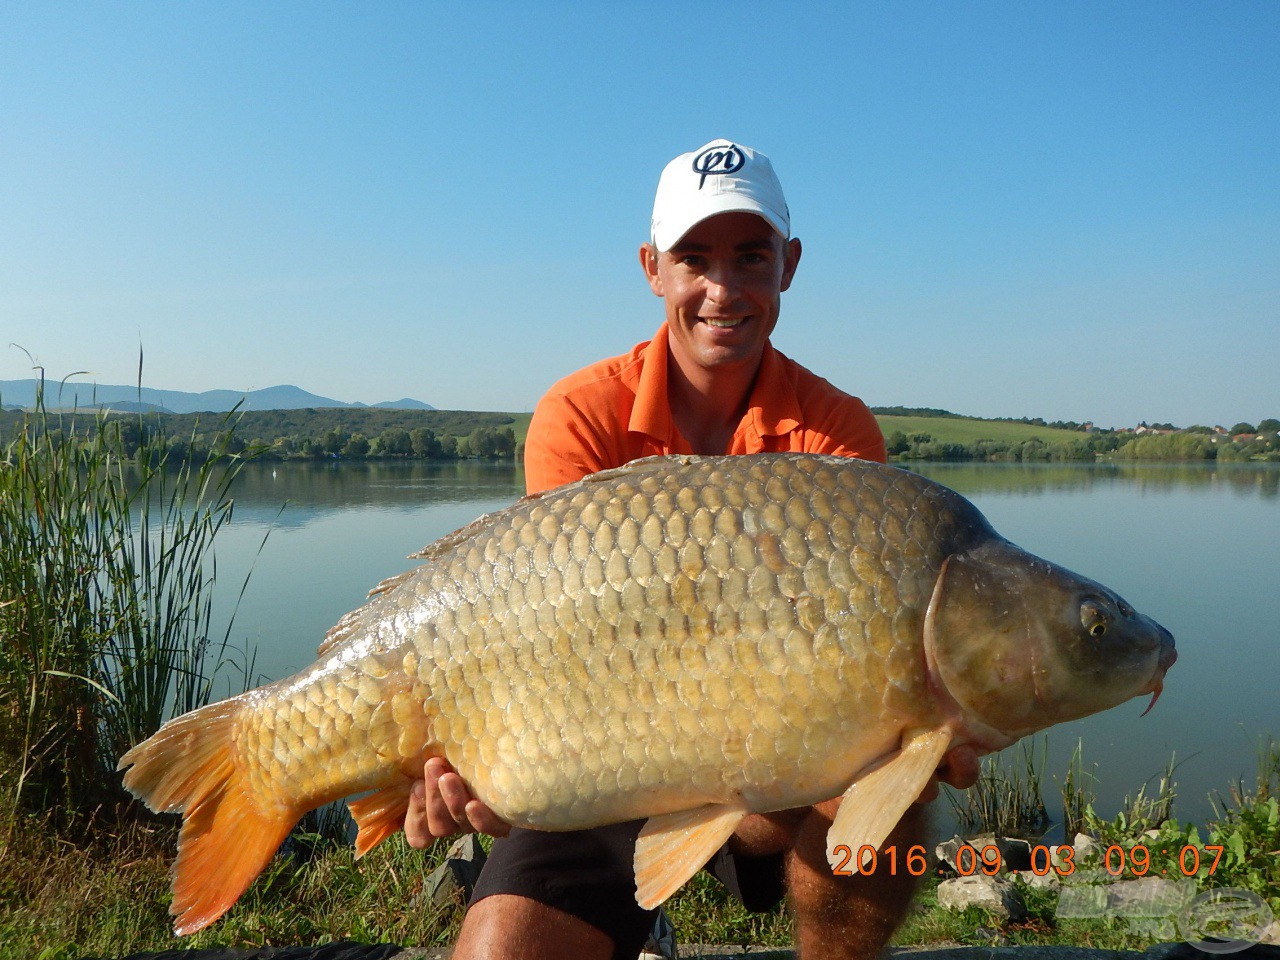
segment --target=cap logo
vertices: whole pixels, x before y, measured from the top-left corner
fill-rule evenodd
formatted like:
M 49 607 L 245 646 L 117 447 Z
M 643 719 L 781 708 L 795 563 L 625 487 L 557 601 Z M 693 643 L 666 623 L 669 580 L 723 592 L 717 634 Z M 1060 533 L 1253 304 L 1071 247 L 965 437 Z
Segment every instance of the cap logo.
M 723 175 L 735 173 L 744 166 L 746 159 L 742 150 L 735 145 L 717 146 L 706 149 L 695 157 L 692 164 L 694 172 L 701 175 L 699 190 L 703 186 L 707 177 L 711 175 Z

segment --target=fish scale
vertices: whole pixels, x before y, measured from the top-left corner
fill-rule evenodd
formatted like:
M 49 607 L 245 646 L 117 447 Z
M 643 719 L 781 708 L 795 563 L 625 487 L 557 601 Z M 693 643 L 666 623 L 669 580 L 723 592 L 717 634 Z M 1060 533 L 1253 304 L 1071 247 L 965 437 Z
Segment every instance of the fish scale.
M 525 500 L 474 522 L 423 550 L 424 565 L 379 584 L 365 606 L 343 617 L 324 641 L 318 661 L 295 676 L 176 719 L 122 757 L 126 785 L 157 809 L 186 810 L 175 873 L 176 930 L 198 930 L 230 907 L 304 810 L 363 790 L 373 793 L 352 803 L 361 854 L 399 827 L 425 757 L 444 756 L 500 818 L 522 826 L 559 831 L 648 817 L 637 851 L 638 900 L 649 906 L 678 886 L 748 812 L 797 807 L 847 792 L 832 838 L 883 835 L 920 790 L 950 743 L 995 749 L 1025 733 L 1025 718 L 990 717 L 967 691 L 990 684 L 968 645 L 982 644 L 985 597 L 1012 577 L 1057 577 L 1028 587 L 1031 598 L 1066 596 L 1066 640 L 1081 591 L 1105 588 L 1038 561 L 999 538 L 973 506 L 950 490 L 906 471 L 853 459 L 792 454 L 643 460 Z M 1171 659 L 1172 637 L 1141 617 L 1115 655 L 1128 672 L 1102 705 L 1047 705 L 1041 726 L 1056 722 L 1051 710 L 1079 715 L 1157 688 Z M 853 792 L 882 790 L 891 777 L 894 800 L 868 811 Z M 1029 659 L 1016 643 L 991 655 L 1005 669 Z M 225 864 L 217 878 L 203 875 L 214 860 Z

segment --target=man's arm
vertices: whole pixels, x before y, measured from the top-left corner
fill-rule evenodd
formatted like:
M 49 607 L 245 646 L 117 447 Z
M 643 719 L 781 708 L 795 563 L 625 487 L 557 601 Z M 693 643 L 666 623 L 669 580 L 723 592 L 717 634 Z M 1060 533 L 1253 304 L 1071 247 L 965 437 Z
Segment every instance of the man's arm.
M 529 426 L 525 443 L 524 464 L 527 495 L 537 493 L 579 480 L 597 471 L 622 464 L 613 462 L 621 458 L 606 437 L 607 424 L 601 423 L 599 416 L 593 416 L 582 410 L 563 394 L 549 394 L 539 402 Z

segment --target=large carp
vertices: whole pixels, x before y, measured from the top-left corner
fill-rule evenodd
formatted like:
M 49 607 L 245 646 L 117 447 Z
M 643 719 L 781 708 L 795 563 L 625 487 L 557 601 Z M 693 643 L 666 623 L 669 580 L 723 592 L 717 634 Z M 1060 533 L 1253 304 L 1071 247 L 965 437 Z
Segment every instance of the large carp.
M 1172 635 L 1107 588 L 1026 553 L 997 535 L 975 506 L 943 486 L 904 470 L 849 458 L 779 455 L 650 458 L 530 497 L 445 537 L 418 554 L 428 562 L 375 588 L 368 604 L 344 616 L 326 637 L 317 662 L 296 675 L 176 718 L 121 759 L 125 785 L 156 811 L 184 811 L 173 881 L 176 932 L 191 933 L 221 917 L 260 872 L 295 822 L 310 808 L 365 790 L 374 793 L 351 804 L 361 855 L 402 826 L 411 784 L 428 756 L 443 755 L 497 814 L 515 825 L 560 831 L 647 817 L 636 851 L 637 901 L 651 907 L 672 893 L 727 839 L 743 816 L 844 796 L 827 848 L 880 844 L 953 745 L 996 751 L 1030 732 L 1158 691 L 1175 655 Z

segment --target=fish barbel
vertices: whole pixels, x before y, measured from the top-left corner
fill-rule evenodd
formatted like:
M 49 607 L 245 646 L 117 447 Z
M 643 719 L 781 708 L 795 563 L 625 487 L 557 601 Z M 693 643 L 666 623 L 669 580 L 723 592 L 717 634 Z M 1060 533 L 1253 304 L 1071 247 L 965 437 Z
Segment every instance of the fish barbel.
M 444 756 L 485 803 L 510 824 L 557 831 L 648 817 L 636 848 L 637 902 L 655 906 L 695 873 L 746 816 L 844 796 L 827 845 L 879 846 L 931 776 L 948 748 L 963 744 L 993 752 L 1038 729 L 1157 692 L 1175 656 L 1172 635 L 1105 587 L 1030 555 L 998 536 L 974 506 L 951 490 L 905 470 L 859 460 L 796 453 L 749 456 L 649 458 L 528 498 L 473 523 L 422 550 L 423 566 L 385 581 L 330 631 L 314 664 L 288 678 L 178 717 L 123 756 L 124 784 L 154 810 L 184 812 L 173 876 L 175 931 L 188 934 L 214 921 L 237 900 L 305 811 L 361 791 L 373 792 L 351 804 L 362 855 L 402 826 L 412 784 L 430 756 Z

